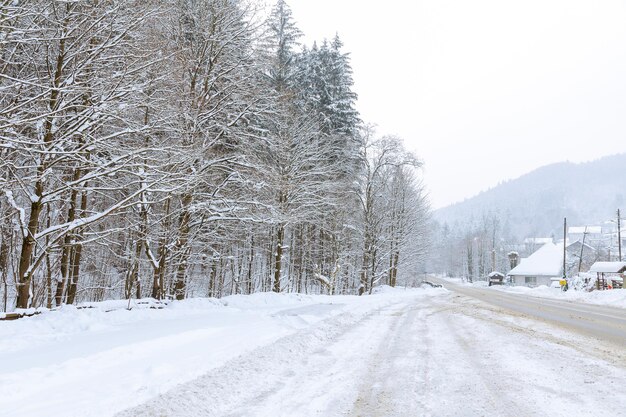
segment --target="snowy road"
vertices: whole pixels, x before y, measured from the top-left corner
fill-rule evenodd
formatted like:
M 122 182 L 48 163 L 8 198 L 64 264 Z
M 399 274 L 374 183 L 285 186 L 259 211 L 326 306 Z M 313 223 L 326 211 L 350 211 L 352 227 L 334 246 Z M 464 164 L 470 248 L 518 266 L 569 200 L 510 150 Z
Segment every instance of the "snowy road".
M 497 287 L 492 289 L 459 285 L 442 279 L 432 278 L 432 280 L 457 293 L 483 301 L 508 310 L 560 326 L 604 341 L 626 346 L 626 310 L 618 308 L 588 304 L 584 303 L 540 298 L 518 294 L 511 294 L 501 291 L 494 291 Z
M 626 362 L 623 345 L 603 341 L 572 329 L 486 303 L 459 293 L 441 291 L 425 297 L 406 298 L 379 306 L 364 314 L 352 314 L 347 310 L 236 358 L 192 381 L 182 384 L 146 403 L 122 412 L 118 416 L 268 416 L 351 416 L 355 417 L 394 416 L 568 416 L 626 416 Z

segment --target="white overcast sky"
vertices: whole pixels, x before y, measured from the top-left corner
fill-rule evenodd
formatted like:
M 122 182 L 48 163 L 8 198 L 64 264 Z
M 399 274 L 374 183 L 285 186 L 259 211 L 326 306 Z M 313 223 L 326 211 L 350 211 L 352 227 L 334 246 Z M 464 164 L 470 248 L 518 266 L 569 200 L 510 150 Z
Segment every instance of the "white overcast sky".
M 305 34 L 305 43 L 332 37 L 337 31 L 345 44 L 345 51 L 351 53 L 359 110 L 365 122 L 377 124 L 379 134 L 397 134 L 425 163 L 425 180 L 435 209 L 468 198 L 507 179 L 515 178 L 540 166 L 564 160 L 579 162 L 626 151 L 626 0 L 413 0 L 360 1 L 356 0 L 287 0 L 298 26 Z

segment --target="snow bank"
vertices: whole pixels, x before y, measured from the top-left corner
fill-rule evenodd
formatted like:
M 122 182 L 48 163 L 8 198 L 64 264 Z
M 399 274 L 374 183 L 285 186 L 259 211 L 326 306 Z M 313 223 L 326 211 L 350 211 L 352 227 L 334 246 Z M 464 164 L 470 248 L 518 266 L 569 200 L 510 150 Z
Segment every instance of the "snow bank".
M 256 348 L 268 345 L 281 338 L 311 328 L 317 323 L 339 315 L 357 320 L 373 311 L 403 300 L 447 294 L 445 289 L 410 289 L 382 287 L 371 296 L 321 296 L 294 294 L 261 293 L 248 296 L 235 295 L 221 299 L 201 298 L 163 303 L 148 299 L 131 302 L 130 309 L 127 301 L 111 301 L 63 307 L 54 311 L 44 311 L 39 315 L 14 321 L 0 322 L 0 415 L 18 417 L 50 415 L 62 409 L 65 417 L 110 416 L 122 410 L 149 400 L 178 384 L 194 379 Z
M 386 285 L 381 285 L 373 289 L 373 294 L 389 294 L 399 296 L 408 296 L 410 297 L 416 294 L 428 294 L 432 295 L 444 293 L 449 292 L 442 288 L 434 288 L 430 286 L 426 285 L 420 286 L 419 288 L 401 287 L 393 287 Z
M 540 286 L 535 288 L 531 288 L 520 286 L 511 286 L 509 287 L 503 286 L 501 287 L 491 287 L 497 290 L 515 293 L 521 293 L 532 296 L 544 298 L 548 298 L 588 303 L 593 304 L 610 306 L 622 308 L 626 308 L 626 290 L 619 289 L 587 292 L 588 291 L 579 291 L 573 290 L 563 291 L 559 288 L 550 288 L 546 286 Z
M 626 290 L 618 289 L 598 291 L 598 290 L 589 292 L 582 290 L 578 291 L 570 288 L 570 290 L 564 292 L 559 288 L 551 288 L 544 285 L 532 288 L 523 286 L 493 286 L 489 287 L 491 290 L 522 294 L 537 297 L 572 301 L 623 308 L 626 308 Z M 462 284 L 477 287 L 487 287 L 486 281 L 480 281 L 473 283 L 462 282 L 462 280 L 457 278 L 453 278 L 448 280 L 457 284 Z
M 224 306 L 244 309 L 270 307 L 273 308 L 303 303 L 311 303 L 321 300 L 319 299 L 325 296 L 314 296 L 294 293 L 282 294 L 284 293 L 267 292 L 263 293 L 256 293 L 249 295 L 234 295 L 225 297 L 220 300 Z

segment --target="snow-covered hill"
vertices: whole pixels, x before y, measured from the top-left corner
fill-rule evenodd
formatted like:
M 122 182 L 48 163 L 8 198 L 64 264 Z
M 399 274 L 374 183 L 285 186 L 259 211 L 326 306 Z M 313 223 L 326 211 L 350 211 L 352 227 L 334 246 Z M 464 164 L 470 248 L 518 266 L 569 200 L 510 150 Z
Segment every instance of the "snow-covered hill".
M 563 217 L 567 217 L 571 225 L 599 224 L 615 217 L 615 209 L 626 208 L 626 153 L 607 157 L 590 162 L 576 164 L 568 162 L 553 164 L 538 169 L 519 178 L 508 181 L 465 201 L 437 210 L 434 214 L 436 221 L 453 226 L 457 222 L 459 226 L 478 221 L 484 214 L 496 213 L 504 227 L 508 229 L 512 237 L 544 236 L 559 235 Z

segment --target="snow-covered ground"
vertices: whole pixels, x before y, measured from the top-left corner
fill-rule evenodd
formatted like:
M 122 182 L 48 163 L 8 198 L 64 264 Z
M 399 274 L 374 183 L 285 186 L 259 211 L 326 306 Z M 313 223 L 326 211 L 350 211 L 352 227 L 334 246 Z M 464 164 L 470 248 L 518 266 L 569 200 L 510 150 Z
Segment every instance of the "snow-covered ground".
M 522 286 L 495 285 L 488 288 L 496 291 L 501 291 L 528 295 L 543 298 L 547 298 L 580 302 L 599 305 L 613 306 L 615 307 L 626 308 L 626 290 L 617 289 L 609 290 L 596 290 L 592 291 L 576 290 L 561 291 L 560 288 L 552 288 L 545 286 L 540 286 L 533 288 Z M 477 281 L 473 283 L 469 283 L 459 278 L 443 278 L 456 284 L 478 287 L 487 287 L 487 281 Z
M 614 346 L 542 321 L 535 320 L 444 289 L 385 289 L 371 296 L 315 296 L 269 293 L 213 299 L 191 299 L 154 310 L 143 304 L 128 312 L 120 302 L 103 303 L 89 309 L 68 308 L 13 322 L 0 322 L 0 416 L 21 416 L 215 417 L 400 416 L 563 416 L 626 416 L 626 397 L 622 395 L 626 376 L 626 354 L 621 346 Z
M 404 299 L 431 295 L 433 291 L 393 289 L 387 288 L 382 293 L 367 297 L 337 296 L 317 296 L 265 293 L 248 296 L 233 296 L 220 299 L 191 299 L 180 302 L 173 302 L 161 309 L 151 309 L 149 304 L 132 303 L 133 310 L 127 311 L 128 301 L 113 301 L 95 304 L 79 309 L 72 306 L 15 321 L 0 321 L 0 416 L 31 416 L 56 415 L 84 417 L 89 416 L 110 416 L 121 410 L 146 401 L 178 384 L 198 377 L 234 358 L 333 317 L 342 316 L 349 322 L 356 321 L 376 310 Z

